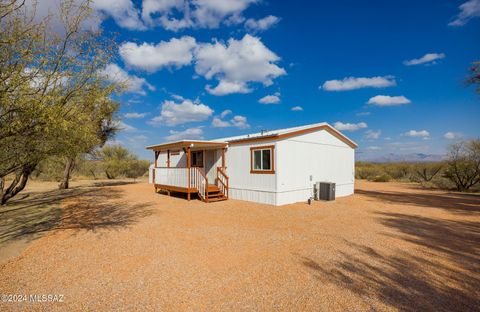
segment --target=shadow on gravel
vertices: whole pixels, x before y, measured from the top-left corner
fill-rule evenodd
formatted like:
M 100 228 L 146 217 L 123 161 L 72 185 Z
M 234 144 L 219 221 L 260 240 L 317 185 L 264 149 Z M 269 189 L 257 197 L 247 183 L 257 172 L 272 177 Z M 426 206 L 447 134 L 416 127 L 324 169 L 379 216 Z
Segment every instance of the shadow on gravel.
M 361 189 L 357 189 L 354 193 L 370 197 L 377 201 L 380 200 L 395 204 L 403 204 L 426 207 L 427 208 L 438 208 L 445 209 L 451 212 L 466 214 L 474 214 L 472 215 L 480 214 L 480 195 L 448 193 L 442 194 L 423 193 L 393 192 L 388 192 L 370 191 Z
M 442 220 L 395 213 L 379 213 L 380 222 L 390 228 L 395 229 L 397 234 L 386 234 L 415 245 L 406 249 L 398 250 L 395 255 L 386 255 L 370 247 L 347 242 L 348 251 L 340 253 L 341 260 L 332 264 L 320 262 L 310 258 L 301 258 L 303 265 L 312 270 L 319 281 L 331 283 L 354 292 L 366 299 L 374 298 L 393 308 L 404 311 L 478 311 L 478 301 L 480 289 L 480 222 Z
M 41 234 L 52 230 L 65 229 L 92 230 L 103 229 L 116 229 L 129 226 L 142 218 L 151 214 L 151 210 L 148 204 L 134 204 L 121 201 L 121 191 L 111 188 L 89 187 L 80 187 L 67 190 L 58 190 L 37 194 L 33 194 L 26 199 L 12 201 L 0 210 L 0 244 L 19 239 L 35 240 Z M 62 201 L 65 201 L 62 208 L 60 205 Z

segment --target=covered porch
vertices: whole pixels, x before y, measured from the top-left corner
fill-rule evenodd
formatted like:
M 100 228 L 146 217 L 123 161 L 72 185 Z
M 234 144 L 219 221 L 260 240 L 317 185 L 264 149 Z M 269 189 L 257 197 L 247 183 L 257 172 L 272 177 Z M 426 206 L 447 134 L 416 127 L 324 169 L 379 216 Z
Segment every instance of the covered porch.
M 187 194 L 187 199 L 190 200 L 192 194 L 197 194 L 202 201 L 209 202 L 228 199 L 228 182 L 227 169 L 225 163 L 226 151 L 228 147 L 227 143 L 220 142 L 200 141 L 179 141 L 165 144 L 148 146 L 147 149 L 154 151 L 154 164 L 150 166 L 149 175 L 149 182 L 154 184 L 155 193 L 159 190 L 163 190 L 170 194 L 170 192 L 181 192 Z

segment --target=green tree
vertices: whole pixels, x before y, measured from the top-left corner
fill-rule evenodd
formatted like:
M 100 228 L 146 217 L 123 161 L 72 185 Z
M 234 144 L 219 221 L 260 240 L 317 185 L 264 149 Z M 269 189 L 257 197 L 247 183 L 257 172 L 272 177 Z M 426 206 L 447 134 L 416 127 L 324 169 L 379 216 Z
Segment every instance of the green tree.
M 137 178 L 143 176 L 148 170 L 150 165 L 150 161 L 134 159 L 129 161 L 126 173 L 126 177 L 129 178 L 133 178 L 135 183 Z
M 477 140 L 464 141 L 449 145 L 447 165 L 444 176 L 455 184 L 458 191 L 465 191 L 469 189 L 473 186 L 480 183 L 480 140 L 476 139 Z
M 99 133 L 99 122 L 109 121 L 109 114 L 104 112 L 112 109 L 110 95 L 119 90 L 117 85 L 111 84 L 99 71 L 114 58 L 115 42 L 105 37 L 100 31 L 84 30 L 83 24 L 91 12 L 89 0 L 78 6 L 71 0 L 60 1 L 60 18 L 63 29 L 59 30 L 53 29 L 50 16 L 39 22 L 22 5 L 22 1 L 0 0 L 0 100 L 0 204 L 3 204 L 22 190 L 39 162 L 50 157 L 71 157 L 81 151 L 87 151 L 103 142 Z M 7 176 L 13 176 L 9 181 L 7 186 Z
M 114 145 L 112 146 L 104 146 L 98 153 L 98 158 L 102 160 L 104 171 L 108 179 L 114 179 L 120 176 L 125 175 L 128 170 L 131 161 L 136 160 L 136 155 L 131 154 L 129 150 L 119 145 Z
M 429 182 L 441 171 L 443 167 L 443 163 L 418 163 L 414 165 L 413 166 L 413 175 L 415 179 L 415 180 L 420 181 Z
M 470 73 L 471 71 L 469 78 L 467 79 L 467 83 L 471 84 L 475 86 L 476 86 L 476 92 L 479 93 L 480 93 L 480 61 L 475 61 L 477 62 L 473 62 L 472 66 L 470 69 Z

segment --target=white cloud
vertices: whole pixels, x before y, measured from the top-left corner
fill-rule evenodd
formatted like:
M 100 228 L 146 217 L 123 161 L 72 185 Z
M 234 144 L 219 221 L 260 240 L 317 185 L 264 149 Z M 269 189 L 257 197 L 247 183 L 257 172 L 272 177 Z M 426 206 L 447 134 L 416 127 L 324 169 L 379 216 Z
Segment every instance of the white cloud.
M 143 23 L 139 17 L 139 12 L 131 0 L 93 0 L 92 3 L 92 9 L 108 16 L 111 16 L 120 27 L 125 28 L 131 30 L 145 30 L 146 28 Z
M 428 131 L 424 130 L 416 131 L 418 130 L 409 130 L 411 131 L 407 131 L 404 135 L 410 137 L 418 137 L 427 138 L 431 135 L 430 134 Z
M 344 91 L 370 87 L 373 88 L 383 88 L 397 85 L 396 84 L 396 81 L 393 76 L 388 76 L 380 77 L 382 76 L 370 77 L 372 78 L 360 77 L 359 78 L 353 77 L 347 77 L 341 80 L 330 80 L 325 82 L 320 88 L 327 91 Z
M 141 45 L 131 42 L 127 42 L 122 44 L 119 49 L 119 52 L 124 62 L 129 66 L 149 72 L 154 72 L 164 67 L 172 67 L 179 68 L 185 65 L 189 65 L 192 61 L 193 55 L 193 50 L 196 46 L 196 42 L 194 38 L 189 36 L 184 36 L 179 39 L 173 38 L 169 41 L 162 41 L 155 45 L 147 43 L 142 43 Z
M 245 129 L 250 127 L 250 126 L 247 122 L 247 118 L 244 116 L 237 115 L 233 117 L 233 119 L 229 122 L 231 122 L 233 126 L 241 129 Z
M 220 115 L 220 118 L 224 118 L 226 116 L 233 113 L 231 112 L 233 111 L 226 109 L 228 110 L 224 110 Z
M 218 28 L 222 21 L 228 25 L 237 24 L 243 22 L 244 19 L 241 13 L 251 4 L 257 2 L 257 0 L 193 0 L 194 10 L 191 12 L 192 18 L 195 22 L 195 26 L 201 28 Z
M 211 108 L 204 104 L 197 102 L 193 102 L 190 100 L 186 99 L 179 103 L 175 103 L 174 101 L 168 100 L 163 102 L 160 115 L 155 117 L 151 119 L 149 123 L 156 126 L 161 125 L 174 126 L 191 122 L 198 122 L 203 121 L 207 119 L 212 115 L 213 111 Z
M 117 122 L 117 126 L 121 131 L 130 132 L 134 132 L 138 130 L 138 129 L 132 126 L 127 124 L 122 121 L 118 121 L 120 122 Z
M 136 148 L 140 148 L 144 147 L 148 139 L 148 137 L 144 135 L 133 135 L 135 136 L 130 136 L 126 137 L 127 142 L 130 147 Z
M 303 111 L 303 107 L 299 106 L 295 106 L 290 109 L 293 111 Z
M 125 86 L 126 90 L 129 92 L 136 93 L 142 95 L 146 94 L 144 87 L 148 88 L 150 91 L 154 91 L 156 89 L 144 79 L 134 75 L 130 75 L 116 64 L 110 62 L 104 69 L 100 71 L 100 74 L 105 76 L 108 80 L 114 83 Z
M 124 114 L 124 118 L 129 118 L 134 119 L 143 118 L 147 115 L 149 114 L 147 113 L 138 113 L 134 112 L 132 113 L 126 113 Z
M 211 125 L 216 128 L 236 127 L 240 129 L 245 129 L 250 127 L 250 125 L 249 125 L 246 117 L 238 115 L 234 116 L 231 120 L 227 121 L 222 119 L 226 117 L 226 116 L 232 113 L 232 111 L 230 110 L 225 110 L 218 116 L 213 118 Z
M 280 94 L 281 93 L 277 92 L 273 95 L 269 95 L 265 96 L 258 101 L 259 103 L 264 104 L 278 104 L 280 101 Z
M 447 132 L 444 134 L 444 138 L 452 140 L 455 139 L 460 139 L 462 136 L 462 134 L 458 132 Z
M 423 64 L 427 63 L 434 64 L 436 60 L 443 59 L 446 55 L 443 53 L 427 53 L 420 58 L 408 60 L 403 62 L 404 65 L 409 66 Z
M 272 15 L 270 15 L 258 20 L 256 20 L 251 18 L 249 19 L 245 22 L 245 27 L 248 31 L 255 32 L 265 31 L 266 30 L 277 24 L 280 20 L 281 19 L 277 17 Z
M 466 24 L 469 20 L 475 17 L 480 17 L 480 0 L 469 0 L 459 6 L 460 11 L 453 21 L 448 24 L 450 26 L 462 26 Z
M 285 70 L 275 65 L 281 59 L 263 44 L 259 38 L 246 34 L 241 40 L 229 39 L 226 44 L 216 41 L 212 43 L 207 43 L 199 44 L 195 52 L 195 72 L 209 80 L 213 78 L 217 79 L 220 83 L 215 87 L 207 86 L 206 90 L 212 94 L 217 95 L 224 95 L 232 93 L 245 93 L 252 92 L 247 83 L 254 82 L 258 82 L 268 86 L 273 83 L 273 79 L 286 74 Z
M 340 121 L 336 122 L 335 122 L 334 126 L 337 130 L 342 131 L 356 131 L 360 129 L 367 128 L 368 126 L 365 122 L 361 122 L 356 124 L 339 122 Z
M 379 138 L 381 134 L 381 130 L 373 131 L 375 130 L 367 130 L 365 133 L 365 137 L 366 139 L 375 140 Z
M 223 80 L 220 80 L 219 84 L 215 87 L 212 88 L 211 85 L 207 85 L 205 88 L 209 93 L 213 95 L 220 96 L 236 93 L 245 94 L 245 93 L 249 93 L 253 90 L 249 88 L 245 82 L 231 82 Z
M 142 17 L 147 25 L 152 26 L 160 25 L 166 29 L 176 31 L 187 28 L 218 28 L 222 23 L 226 25 L 233 25 L 241 23 L 245 20 L 242 14 L 244 10 L 253 3 L 258 2 L 258 0 L 144 0 L 143 3 Z
M 410 104 L 411 102 L 409 99 L 404 96 L 394 96 L 379 95 L 372 97 L 368 100 L 367 104 L 375 105 L 378 106 L 392 106 Z
M 367 149 L 366 150 L 374 151 L 381 150 L 381 147 L 377 146 L 369 146 L 365 148 Z
M 165 138 L 165 139 L 169 141 L 188 140 L 203 139 L 203 130 L 200 126 L 195 128 L 189 128 L 183 131 L 179 131 L 171 130 L 169 131 L 170 135 Z

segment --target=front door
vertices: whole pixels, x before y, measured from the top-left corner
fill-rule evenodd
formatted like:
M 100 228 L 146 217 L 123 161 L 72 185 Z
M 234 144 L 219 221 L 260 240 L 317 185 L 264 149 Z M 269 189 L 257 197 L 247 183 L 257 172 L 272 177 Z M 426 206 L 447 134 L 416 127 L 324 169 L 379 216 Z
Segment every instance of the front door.
M 205 174 L 208 180 L 209 184 L 215 184 L 215 170 L 216 170 L 215 166 L 216 152 L 215 150 L 206 150 L 205 153 Z

